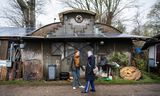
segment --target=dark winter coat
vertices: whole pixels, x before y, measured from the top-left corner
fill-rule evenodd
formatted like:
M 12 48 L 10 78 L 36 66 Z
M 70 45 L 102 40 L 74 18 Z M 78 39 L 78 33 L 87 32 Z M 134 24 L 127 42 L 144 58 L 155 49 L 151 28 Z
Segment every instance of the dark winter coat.
M 95 79 L 95 75 L 93 71 L 93 70 L 95 67 L 95 58 L 92 54 L 89 58 L 88 56 L 88 61 L 86 67 L 85 77 L 87 81 L 90 80 L 94 80 Z
M 101 67 L 107 64 L 108 62 L 106 57 L 102 56 L 98 65 L 98 66 L 102 66 Z

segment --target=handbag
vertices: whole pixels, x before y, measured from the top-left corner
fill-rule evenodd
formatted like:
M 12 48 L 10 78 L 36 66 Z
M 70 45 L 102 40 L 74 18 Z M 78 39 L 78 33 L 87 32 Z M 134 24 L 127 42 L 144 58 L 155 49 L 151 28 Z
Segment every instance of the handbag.
M 96 67 L 93 69 L 93 73 L 96 74 L 97 74 L 98 70 L 98 67 Z M 91 67 L 90 63 L 88 62 L 89 67 Z

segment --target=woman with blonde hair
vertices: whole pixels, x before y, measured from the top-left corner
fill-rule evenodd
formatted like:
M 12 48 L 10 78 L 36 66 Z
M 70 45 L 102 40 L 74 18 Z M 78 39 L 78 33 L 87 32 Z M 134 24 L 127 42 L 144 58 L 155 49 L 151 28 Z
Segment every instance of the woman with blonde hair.
M 84 85 L 83 87 L 80 81 L 80 66 L 81 68 L 80 61 L 80 54 L 79 50 L 76 49 L 73 57 L 72 56 L 71 65 L 71 69 L 73 77 L 73 89 L 76 89 L 76 87 L 83 88 L 84 88 Z

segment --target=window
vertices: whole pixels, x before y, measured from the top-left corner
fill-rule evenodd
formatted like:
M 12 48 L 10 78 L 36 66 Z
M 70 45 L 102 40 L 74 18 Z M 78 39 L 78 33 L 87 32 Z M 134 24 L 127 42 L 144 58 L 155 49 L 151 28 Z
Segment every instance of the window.
M 64 50 L 63 51 L 64 47 L 63 49 L 63 43 L 52 43 L 51 48 L 52 48 L 51 53 L 53 55 L 62 55 Z

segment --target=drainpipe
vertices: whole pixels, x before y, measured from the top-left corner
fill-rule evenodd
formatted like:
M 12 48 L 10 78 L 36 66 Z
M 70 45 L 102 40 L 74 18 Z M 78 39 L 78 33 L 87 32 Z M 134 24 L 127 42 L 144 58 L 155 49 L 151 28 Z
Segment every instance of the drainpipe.
M 13 62 L 12 61 L 13 49 L 13 47 L 14 43 L 12 41 L 10 48 L 10 52 L 9 61 Z

